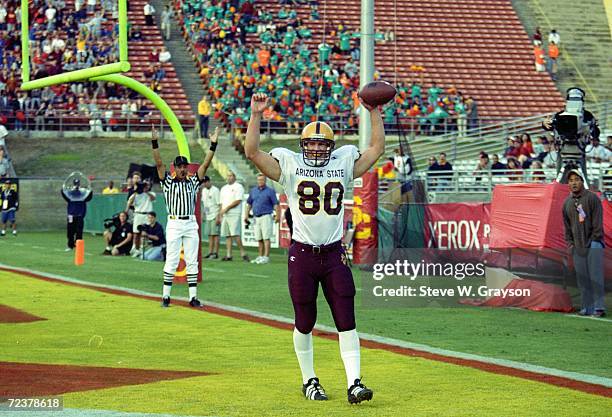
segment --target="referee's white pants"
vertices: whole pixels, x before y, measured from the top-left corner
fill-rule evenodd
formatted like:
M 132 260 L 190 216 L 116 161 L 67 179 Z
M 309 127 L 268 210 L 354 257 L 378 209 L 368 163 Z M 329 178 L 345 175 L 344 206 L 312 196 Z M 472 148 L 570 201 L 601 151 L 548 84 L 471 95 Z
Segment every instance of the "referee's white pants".
M 195 218 L 192 220 L 178 220 L 168 219 L 166 230 L 166 247 L 167 253 L 164 268 L 165 273 L 174 276 L 180 260 L 180 255 L 181 245 L 183 246 L 187 275 L 198 275 L 198 247 L 200 240 L 198 233 L 199 226 Z

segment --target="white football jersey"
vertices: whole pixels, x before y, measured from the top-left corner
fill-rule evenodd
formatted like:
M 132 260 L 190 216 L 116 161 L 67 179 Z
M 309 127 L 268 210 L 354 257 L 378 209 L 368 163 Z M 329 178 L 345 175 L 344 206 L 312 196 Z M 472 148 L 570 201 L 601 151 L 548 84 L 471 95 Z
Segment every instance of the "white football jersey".
M 346 190 L 353 179 L 353 170 L 355 161 L 361 156 L 356 146 L 350 145 L 345 145 L 332 152 L 329 163 L 323 167 L 312 167 L 305 164 L 302 153 L 297 153 L 284 148 L 275 148 L 269 153 L 280 163 L 281 175 L 278 182 L 284 187 L 293 221 L 293 239 L 301 243 L 318 246 L 327 245 L 341 240 L 343 232 L 344 207 L 342 201 Z

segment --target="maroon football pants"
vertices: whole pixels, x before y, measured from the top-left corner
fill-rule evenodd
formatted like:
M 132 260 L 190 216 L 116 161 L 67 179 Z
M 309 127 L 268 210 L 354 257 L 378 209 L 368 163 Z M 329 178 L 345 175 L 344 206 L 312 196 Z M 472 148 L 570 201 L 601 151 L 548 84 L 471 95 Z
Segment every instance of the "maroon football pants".
M 340 242 L 318 248 L 303 244 L 295 241 L 289 249 L 288 268 L 288 278 L 289 290 L 295 313 L 295 326 L 301 333 L 306 334 L 311 332 L 316 322 L 318 289 L 320 283 L 325 297 L 330 308 L 337 330 L 341 332 L 355 329 L 354 297 L 356 292 L 352 274 L 350 269 L 346 264 L 346 256 Z

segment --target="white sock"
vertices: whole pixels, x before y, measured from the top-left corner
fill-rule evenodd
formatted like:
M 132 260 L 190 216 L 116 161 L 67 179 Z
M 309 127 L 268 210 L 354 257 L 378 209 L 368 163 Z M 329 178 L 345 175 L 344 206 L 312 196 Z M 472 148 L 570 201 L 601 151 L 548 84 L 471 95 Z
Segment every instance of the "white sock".
M 314 370 L 313 359 L 313 352 L 312 333 L 304 334 L 298 331 L 297 328 L 294 328 L 293 337 L 294 347 L 299 364 L 302 374 L 304 384 L 307 383 L 310 378 L 316 377 Z
M 193 298 L 197 298 L 197 286 L 189 286 L 189 298 L 190 300 Z
M 345 368 L 347 379 L 347 387 L 350 388 L 354 383 L 355 379 L 361 379 L 360 370 L 360 347 L 358 334 L 355 329 L 349 331 L 339 332 L 339 344 L 341 356 Z
M 173 278 L 174 274 L 171 274 L 164 271 L 163 274 L 164 278 L 163 293 L 162 298 L 170 297 L 172 286 Z
M 164 284 L 163 287 L 163 298 L 170 297 L 171 291 L 172 286 Z

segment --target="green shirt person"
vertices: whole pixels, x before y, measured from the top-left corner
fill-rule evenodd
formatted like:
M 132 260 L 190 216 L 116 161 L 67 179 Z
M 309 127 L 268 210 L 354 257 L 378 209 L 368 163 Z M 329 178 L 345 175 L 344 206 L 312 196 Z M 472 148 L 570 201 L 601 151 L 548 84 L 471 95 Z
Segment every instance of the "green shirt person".
M 331 46 L 326 43 L 322 43 L 318 45 L 319 54 L 319 58 L 320 62 L 324 62 L 329 60 L 330 53 L 331 51 Z
M 294 31 L 292 27 L 288 27 L 284 38 L 284 44 L 289 47 L 293 46 L 293 44 L 296 38 L 296 32 Z
M 340 46 L 340 50 L 343 51 L 348 51 L 350 50 L 350 46 L 351 34 L 347 32 L 341 32 L 339 35 Z
M 437 86 L 435 82 L 433 82 L 432 87 L 429 88 L 428 93 L 428 101 L 430 104 L 434 104 L 437 102 L 438 96 L 444 91 L 439 87 Z

